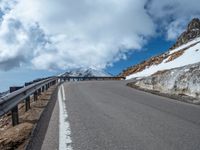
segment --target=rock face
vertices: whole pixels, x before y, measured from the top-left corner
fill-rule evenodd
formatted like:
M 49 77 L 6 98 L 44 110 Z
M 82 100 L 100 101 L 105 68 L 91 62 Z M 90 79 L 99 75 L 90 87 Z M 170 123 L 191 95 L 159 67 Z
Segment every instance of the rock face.
M 188 25 L 187 30 L 181 34 L 178 38 L 176 42 L 171 48 L 172 49 L 176 48 L 194 39 L 198 37 L 200 37 L 200 20 L 198 18 L 194 18 Z
M 149 59 L 140 63 L 140 64 L 135 65 L 128 68 L 122 71 L 123 72 L 119 74 L 119 76 L 123 76 L 125 77 L 130 75 L 133 74 L 140 72 L 151 66 L 160 64 L 161 63 L 166 59 L 168 59 L 168 62 L 173 60 L 181 56 L 184 52 L 186 50 L 190 47 L 198 43 L 195 43 L 193 44 L 188 47 L 185 48 L 175 52 L 176 53 L 171 53 L 171 50 L 173 50 L 178 47 L 191 41 L 198 37 L 200 37 L 200 20 L 196 18 L 189 23 L 186 31 L 182 33 L 174 45 L 166 52 L 160 55 L 152 57 Z
M 159 91 L 163 93 L 168 93 L 178 95 L 185 95 L 197 98 L 198 99 L 200 99 L 200 63 L 196 63 L 196 64 L 184 66 L 184 67 L 177 68 L 169 70 L 160 71 L 148 77 L 143 78 L 138 80 L 134 83 L 135 85 L 141 88 L 152 90 Z

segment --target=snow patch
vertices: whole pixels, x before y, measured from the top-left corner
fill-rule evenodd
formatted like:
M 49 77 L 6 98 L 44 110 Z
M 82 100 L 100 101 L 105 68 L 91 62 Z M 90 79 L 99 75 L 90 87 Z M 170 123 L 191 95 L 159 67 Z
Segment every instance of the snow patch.
M 181 46 L 170 51 L 170 55 L 171 54 L 180 50 L 186 48 L 191 45 L 196 43 L 200 42 L 200 38 L 197 38 L 193 40 L 185 44 L 184 44 Z

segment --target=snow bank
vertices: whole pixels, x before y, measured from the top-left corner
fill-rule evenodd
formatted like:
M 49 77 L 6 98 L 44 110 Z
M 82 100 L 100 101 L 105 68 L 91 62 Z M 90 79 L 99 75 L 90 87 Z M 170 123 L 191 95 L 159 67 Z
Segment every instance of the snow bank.
M 151 76 L 143 78 L 135 82 L 135 86 L 136 85 L 142 88 L 146 89 L 159 91 L 163 93 L 166 93 L 179 95 L 181 94 L 191 96 L 200 99 L 200 63 L 195 63 L 197 64 L 189 65 L 161 72 Z

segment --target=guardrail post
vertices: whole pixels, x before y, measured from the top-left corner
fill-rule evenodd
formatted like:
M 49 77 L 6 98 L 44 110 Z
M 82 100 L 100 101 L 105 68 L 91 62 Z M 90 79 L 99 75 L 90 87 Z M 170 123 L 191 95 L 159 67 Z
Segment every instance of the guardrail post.
M 42 86 L 42 92 L 44 92 L 44 86 Z
M 25 100 L 25 111 L 28 111 L 30 108 L 30 96 L 28 96 Z
M 18 105 L 14 107 L 14 109 L 13 107 L 11 111 L 12 119 L 12 125 L 14 126 L 18 124 L 19 124 L 19 120 L 18 109 Z M 10 87 L 10 93 L 11 93 L 23 87 Z
M 48 89 L 48 85 L 46 83 L 45 88 L 47 92 Z
M 18 109 L 18 105 L 16 106 L 11 110 L 12 120 L 12 125 L 14 126 L 18 124 L 19 124 L 19 120 Z
M 38 89 L 38 95 L 41 95 L 41 89 L 42 88 Z
M 34 101 L 37 101 L 38 98 L 37 97 L 38 93 L 37 95 L 37 91 L 35 91 L 34 94 Z

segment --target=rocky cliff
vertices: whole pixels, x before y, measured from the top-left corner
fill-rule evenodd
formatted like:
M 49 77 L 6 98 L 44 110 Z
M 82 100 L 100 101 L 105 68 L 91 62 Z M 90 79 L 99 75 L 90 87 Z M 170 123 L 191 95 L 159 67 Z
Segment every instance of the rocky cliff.
M 176 42 L 170 49 L 173 49 L 178 47 L 189 42 L 190 41 L 198 37 L 200 37 L 200 20 L 197 18 L 195 18 L 188 24 L 187 29 L 187 30 L 182 33 L 178 38 Z

